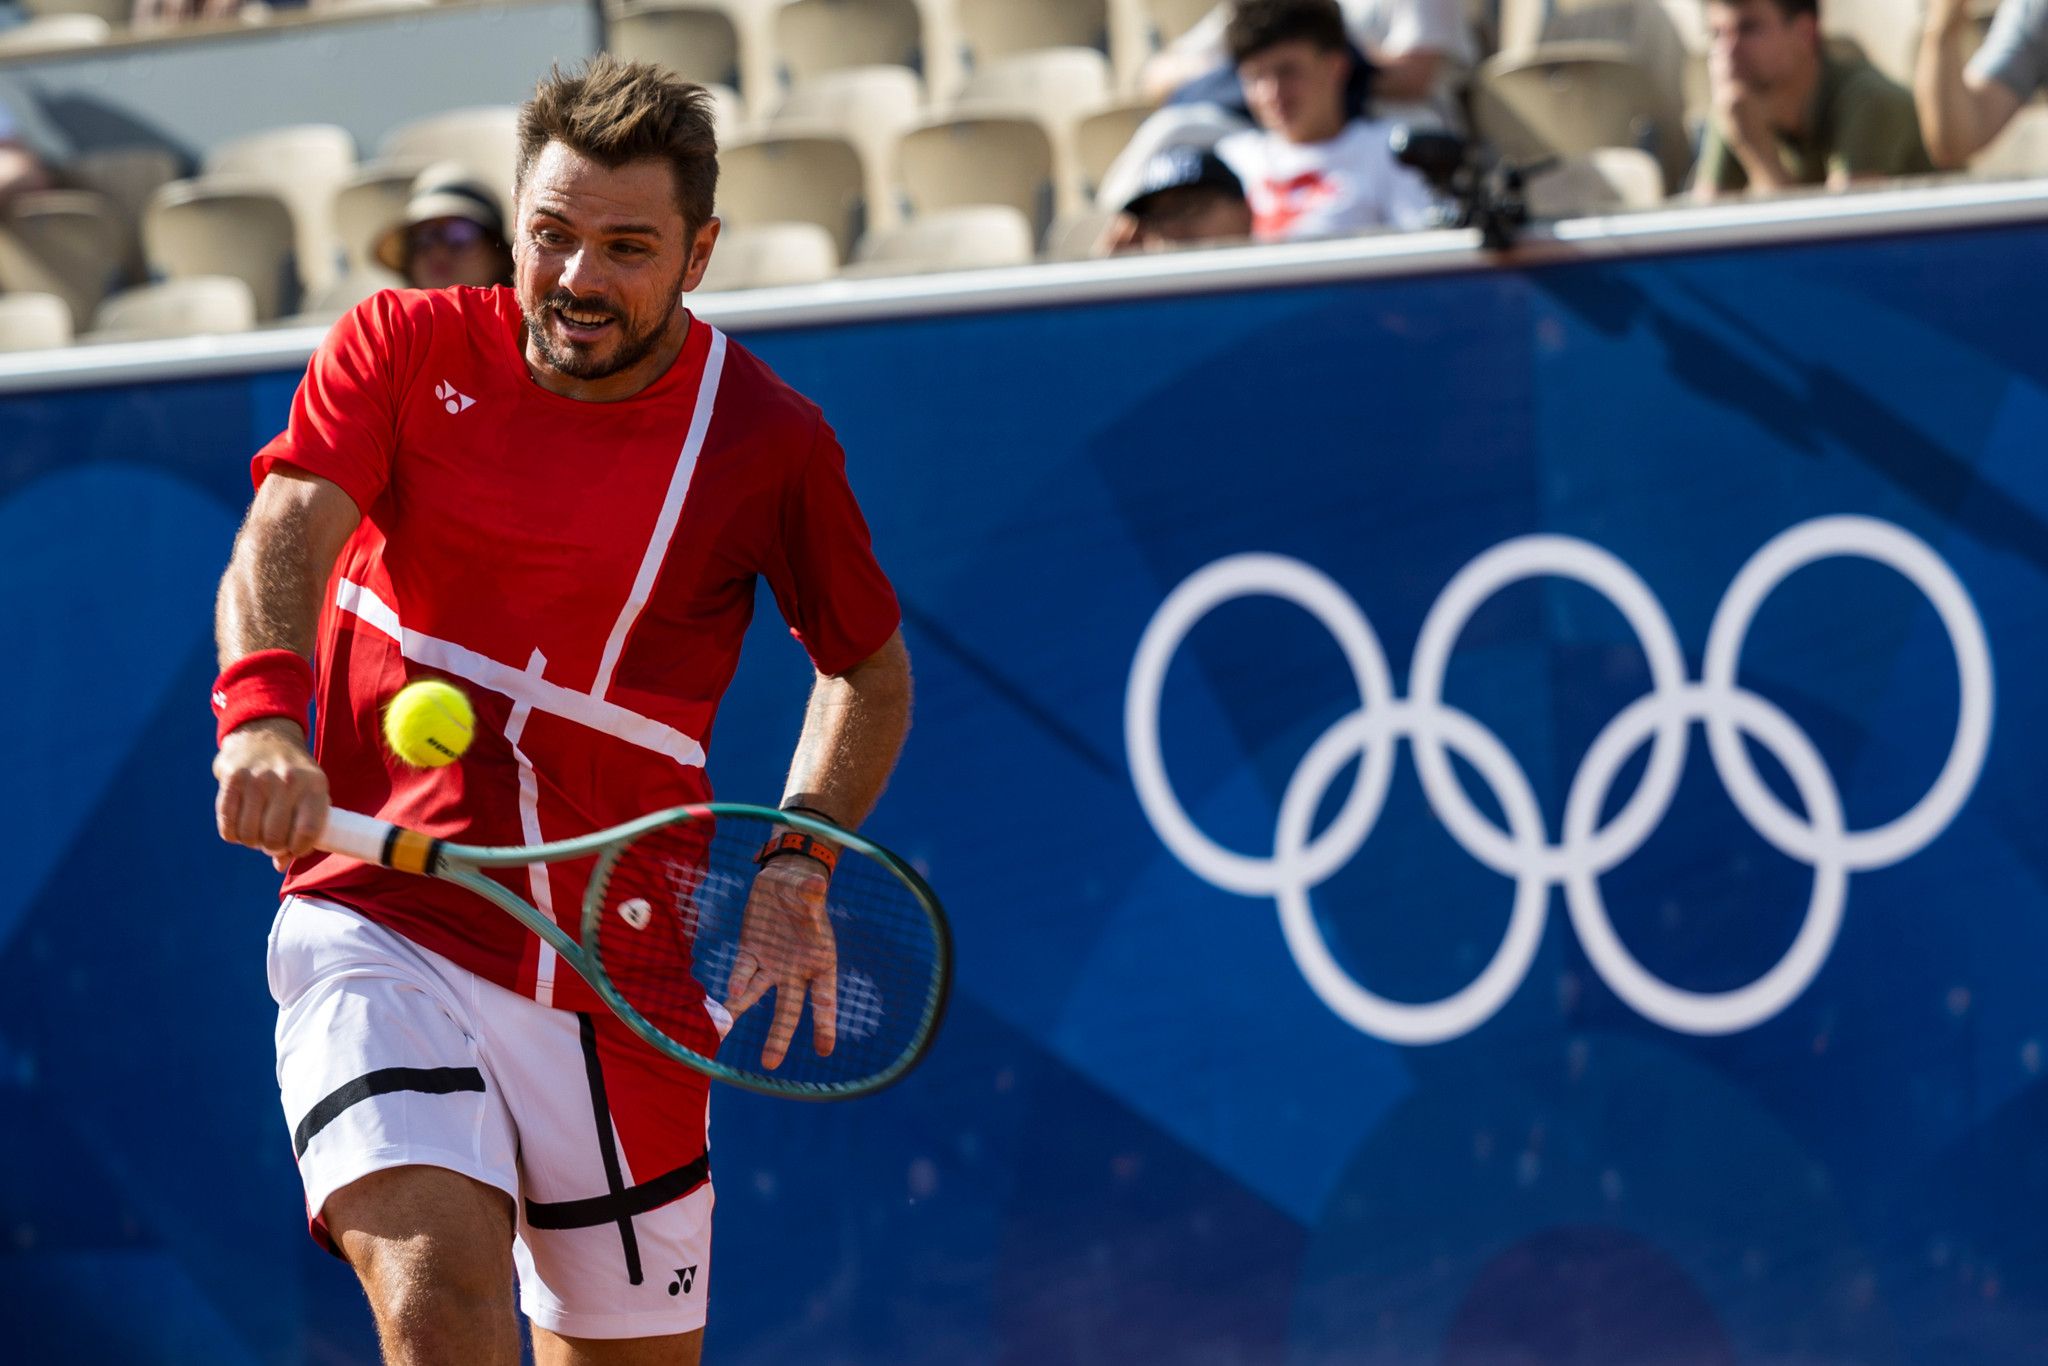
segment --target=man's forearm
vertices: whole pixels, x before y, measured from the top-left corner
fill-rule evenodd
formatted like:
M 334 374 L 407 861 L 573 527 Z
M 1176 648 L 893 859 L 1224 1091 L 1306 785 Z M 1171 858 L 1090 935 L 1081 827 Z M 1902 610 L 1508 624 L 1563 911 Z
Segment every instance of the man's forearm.
M 851 830 L 864 821 L 879 799 L 901 751 L 909 726 L 912 692 L 909 656 L 899 634 L 867 661 L 842 675 L 819 677 L 811 697 L 784 796 L 784 805 L 808 808 Z
M 1966 73 L 1964 51 L 1968 30 L 1966 13 L 1931 15 L 1922 36 L 1916 63 L 1914 88 L 1919 119 L 1928 155 L 1939 169 L 1961 168 L 1990 138 L 1983 126 L 1985 111 L 1982 107 L 1996 92 L 1972 89 Z

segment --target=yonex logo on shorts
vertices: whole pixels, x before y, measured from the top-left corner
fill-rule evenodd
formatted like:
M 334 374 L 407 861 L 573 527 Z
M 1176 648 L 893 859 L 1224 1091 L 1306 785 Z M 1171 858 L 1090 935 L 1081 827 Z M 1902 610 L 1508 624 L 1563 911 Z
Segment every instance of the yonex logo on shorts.
M 1551 888 L 1562 888 L 1570 921 L 1591 964 L 1614 993 L 1648 1019 L 1685 1034 L 1722 1035 L 1757 1027 L 1797 1000 L 1827 960 L 1844 917 L 1851 875 L 1910 859 L 1946 829 L 1976 786 L 1989 746 L 1994 705 L 1992 659 L 1981 619 L 1955 572 L 1927 544 L 1883 520 L 1841 515 L 1798 524 L 1766 543 L 1736 575 L 1710 626 L 1700 680 L 1692 681 L 1675 631 L 1660 602 L 1629 566 L 1592 543 L 1561 536 L 1516 537 L 1476 558 L 1452 579 L 1424 619 L 1411 665 L 1408 697 L 1396 697 L 1387 658 L 1369 621 L 1342 587 L 1306 563 L 1273 554 L 1233 555 L 1194 573 L 1165 599 L 1142 637 L 1130 672 L 1125 713 L 1127 752 L 1139 801 L 1159 837 L 1189 870 L 1221 890 L 1275 898 L 1288 947 L 1312 989 L 1333 1011 L 1362 1031 L 1397 1044 L 1435 1044 L 1459 1038 L 1489 1021 L 1526 978 L 1544 930 Z M 1738 683 L 1742 647 L 1761 603 L 1801 567 L 1840 556 L 1873 560 L 1905 576 L 1932 604 L 1954 651 L 1961 704 L 1949 755 L 1929 790 L 1905 814 L 1869 830 L 1847 829 L 1839 783 L 1808 736 L 1778 705 Z M 1330 631 L 1352 670 L 1362 704 L 1309 747 L 1280 801 L 1272 854 L 1254 857 L 1222 847 L 1197 827 L 1172 787 L 1161 750 L 1160 701 L 1168 669 L 1183 640 L 1215 607 L 1248 596 L 1273 596 L 1305 608 Z M 1719 993 L 1683 990 L 1653 975 L 1620 940 L 1601 897 L 1599 879 L 1641 849 L 1670 810 L 1695 723 L 1705 727 L 1709 757 L 1742 816 L 1771 846 L 1814 869 L 1809 908 L 1793 945 L 1775 966 L 1750 985 Z M 1493 732 L 1441 696 L 1451 654 L 1473 613 L 1498 591 L 1525 578 L 1568 577 L 1608 597 L 1635 631 L 1647 655 L 1653 690 L 1621 711 L 1593 741 L 1569 787 L 1560 837 L 1553 843 L 1526 770 Z M 1499 950 L 1471 984 L 1439 1001 L 1415 1004 L 1386 999 L 1362 987 L 1332 954 L 1311 906 L 1311 893 L 1360 852 L 1380 818 L 1401 742 L 1409 742 L 1430 807 L 1461 848 L 1517 885 L 1509 925 Z M 1804 812 L 1789 808 L 1763 781 L 1745 744 L 1766 748 L 1791 779 Z M 1630 757 L 1648 745 L 1647 768 L 1619 812 L 1602 824 L 1614 781 Z M 1505 829 L 1473 803 L 1450 764 L 1457 754 L 1492 788 Z M 1319 835 L 1312 824 L 1333 781 L 1355 760 L 1359 774 L 1336 816 Z

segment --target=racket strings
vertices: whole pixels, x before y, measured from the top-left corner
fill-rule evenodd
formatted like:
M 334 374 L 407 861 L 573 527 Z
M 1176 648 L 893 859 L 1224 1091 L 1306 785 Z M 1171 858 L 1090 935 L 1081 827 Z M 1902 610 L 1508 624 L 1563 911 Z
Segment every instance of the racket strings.
M 845 850 L 831 879 L 792 890 L 785 876 L 762 880 L 754 858 L 776 828 L 768 819 L 727 815 L 666 825 L 634 841 L 615 860 L 603 887 L 592 949 L 601 969 L 628 1004 L 673 1041 L 736 1071 L 793 1085 L 837 1086 L 883 1073 L 918 1048 L 939 987 L 941 947 L 923 905 L 894 871 L 854 849 Z M 786 995 L 803 1003 L 784 1061 L 769 1068 L 763 1055 Z M 829 1055 L 818 1052 L 820 1016 L 829 1018 L 835 1038 Z M 725 1003 L 741 1004 L 751 989 L 762 997 L 729 1021 Z M 784 874 L 816 868 L 798 859 Z

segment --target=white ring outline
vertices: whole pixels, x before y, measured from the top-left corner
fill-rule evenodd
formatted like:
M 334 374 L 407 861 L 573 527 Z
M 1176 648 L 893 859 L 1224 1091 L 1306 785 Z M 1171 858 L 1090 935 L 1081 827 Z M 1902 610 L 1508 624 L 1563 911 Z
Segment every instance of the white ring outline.
M 1772 968 L 1747 986 L 1711 994 L 1674 987 L 1645 968 L 1623 943 L 1606 910 L 1594 866 L 1571 869 L 1563 879 L 1568 914 L 1585 954 L 1608 987 L 1646 1018 L 1679 1032 L 1710 1037 L 1743 1031 L 1774 1017 L 1801 995 L 1826 962 L 1846 912 L 1848 871 L 1839 856 L 1812 860 L 1814 884 L 1805 917 L 1792 945 Z M 1844 821 L 1840 795 L 1830 771 L 1807 735 L 1781 708 L 1754 693 L 1740 692 L 1722 697 L 1702 686 L 1688 686 L 1676 695 L 1649 694 L 1627 707 L 1596 737 L 1575 777 L 1567 802 L 1564 825 L 1568 841 L 1591 830 L 1619 768 L 1649 734 L 1675 723 L 1683 729 L 1721 705 L 1733 711 L 1732 729 L 1748 732 L 1770 749 L 1792 778 L 1817 830 L 1839 847 Z
M 1393 684 L 1385 654 L 1367 619 L 1340 585 L 1320 571 L 1289 557 L 1252 553 L 1227 557 L 1190 576 L 1162 603 L 1140 641 L 1126 693 L 1126 746 L 1137 794 L 1157 834 L 1189 869 L 1217 886 L 1246 895 L 1274 895 L 1286 879 L 1277 859 L 1244 855 L 1213 842 L 1189 817 L 1166 775 L 1159 712 L 1166 674 L 1176 652 L 1195 624 L 1217 607 L 1241 597 L 1270 595 L 1306 609 L 1331 633 L 1349 662 L 1365 709 L 1393 702 Z M 1306 880 L 1310 886 L 1326 880 L 1354 854 L 1376 822 L 1393 778 L 1394 750 L 1383 746 L 1363 763 L 1352 792 L 1330 827 L 1304 851 Z
M 1973 792 L 1989 750 L 1996 688 L 1988 640 L 1966 588 L 1936 551 L 1903 529 L 1867 516 L 1812 518 L 1772 538 L 1738 572 L 1713 620 L 1700 684 L 1690 683 L 1669 617 L 1633 570 L 1597 545 L 1557 535 L 1515 538 L 1479 556 L 1455 576 L 1425 618 L 1411 672 L 1411 699 L 1396 699 L 1383 649 L 1358 604 L 1326 574 L 1288 556 L 1252 553 L 1225 557 L 1188 578 L 1161 605 L 1140 640 L 1125 699 L 1126 742 L 1139 803 L 1162 840 L 1189 870 L 1227 891 L 1275 897 L 1290 950 L 1312 988 L 1335 1012 L 1362 1030 L 1396 1043 L 1446 1042 L 1484 1024 L 1524 981 L 1543 930 L 1549 884 L 1559 884 L 1581 945 L 1609 988 L 1647 1018 L 1684 1033 L 1723 1034 L 1755 1027 L 1798 999 L 1825 963 L 1845 917 L 1848 874 L 1910 858 L 1944 831 Z M 1948 632 L 1958 671 L 1960 700 L 1955 741 L 1935 784 L 1906 813 L 1870 831 L 1847 831 L 1837 784 L 1811 740 L 1780 707 L 1738 685 L 1740 654 L 1760 604 L 1799 568 L 1836 556 L 1870 559 L 1901 574 L 1922 591 Z M 1193 824 L 1166 775 L 1158 716 L 1166 674 L 1185 636 L 1217 605 L 1245 596 L 1275 596 L 1310 611 L 1341 646 L 1360 690 L 1361 708 L 1328 729 L 1295 769 L 1276 822 L 1275 853 L 1263 859 L 1223 848 Z M 1676 795 L 1695 719 L 1704 725 L 1717 774 L 1758 836 L 1815 870 L 1815 886 L 1798 936 L 1776 965 L 1746 987 L 1715 993 L 1686 992 L 1651 974 L 1623 945 L 1599 897 L 1598 878 L 1640 849 Z M 1601 593 L 1623 613 L 1645 649 L 1655 690 L 1629 705 L 1595 739 L 1574 775 L 1559 843 L 1550 846 L 1526 774 L 1490 729 L 1441 700 L 1449 656 L 1472 613 L 1501 587 L 1537 575 L 1571 578 Z M 1464 849 L 1517 884 L 1515 909 L 1501 947 L 1473 984 L 1436 1003 L 1402 1004 L 1367 992 L 1335 960 L 1316 925 L 1309 894 L 1364 847 L 1384 807 L 1400 737 L 1412 741 L 1431 809 Z M 1762 782 L 1742 743 L 1744 732 L 1766 745 L 1791 775 L 1808 814 L 1793 813 Z M 1594 828 L 1620 765 L 1653 735 L 1651 759 L 1634 793 L 1607 826 Z M 1444 752 L 1458 750 L 1494 789 L 1510 828 L 1502 832 L 1473 805 Z M 1321 838 L 1310 837 L 1314 815 L 1336 773 L 1355 753 L 1362 759 L 1352 792 Z
M 1315 922 L 1309 884 L 1289 882 L 1275 893 L 1285 939 L 1313 990 L 1333 1011 L 1361 1030 L 1391 1042 L 1413 1045 L 1435 1044 L 1462 1036 L 1492 1017 L 1521 984 L 1539 947 L 1547 914 L 1550 879 L 1534 869 L 1517 878 L 1511 919 L 1493 959 L 1472 983 L 1440 1001 L 1414 1004 L 1388 1000 L 1363 987 L 1339 964 Z M 1414 709 L 1402 703 L 1377 711 L 1356 711 L 1334 725 L 1308 752 L 1287 788 L 1276 825 L 1276 865 L 1284 866 L 1302 850 L 1316 811 L 1336 773 L 1354 755 L 1377 749 L 1391 754 L 1403 733 L 1413 738 Z M 1459 712 L 1443 716 L 1437 735 L 1462 754 L 1493 787 L 1511 827 L 1532 853 L 1541 848 L 1544 833 L 1541 811 L 1524 771 L 1492 732 Z
M 1703 687 L 1729 696 L 1742 691 L 1738 681 L 1741 651 L 1761 603 L 1798 570 L 1826 558 L 1855 557 L 1873 561 L 1899 573 L 1923 593 L 1948 631 L 1958 669 L 1959 701 L 1956 734 L 1943 769 L 1922 799 L 1900 816 L 1871 830 L 1840 832 L 1841 856 L 1852 872 L 1885 867 L 1915 855 L 1947 827 L 1975 787 L 1990 742 L 1995 687 L 1989 645 L 1980 619 L 1955 572 L 1928 545 L 1893 525 L 1867 517 L 1843 516 L 1818 519 L 1788 529 L 1762 547 L 1736 576 L 1711 626 L 1702 671 Z M 1707 715 L 1709 746 L 1723 781 L 1744 816 L 1762 837 L 1788 856 L 1811 863 L 1822 855 L 1824 842 L 1764 784 L 1734 730 L 1724 718 Z

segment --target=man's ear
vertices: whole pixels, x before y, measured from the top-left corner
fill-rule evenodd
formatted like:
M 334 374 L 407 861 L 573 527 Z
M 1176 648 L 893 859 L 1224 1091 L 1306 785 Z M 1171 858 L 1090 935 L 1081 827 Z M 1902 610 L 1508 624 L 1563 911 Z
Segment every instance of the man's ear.
M 688 294 L 700 285 L 714 251 L 722 226 L 721 220 L 713 216 L 699 229 L 691 245 L 691 254 L 683 285 L 683 291 Z

